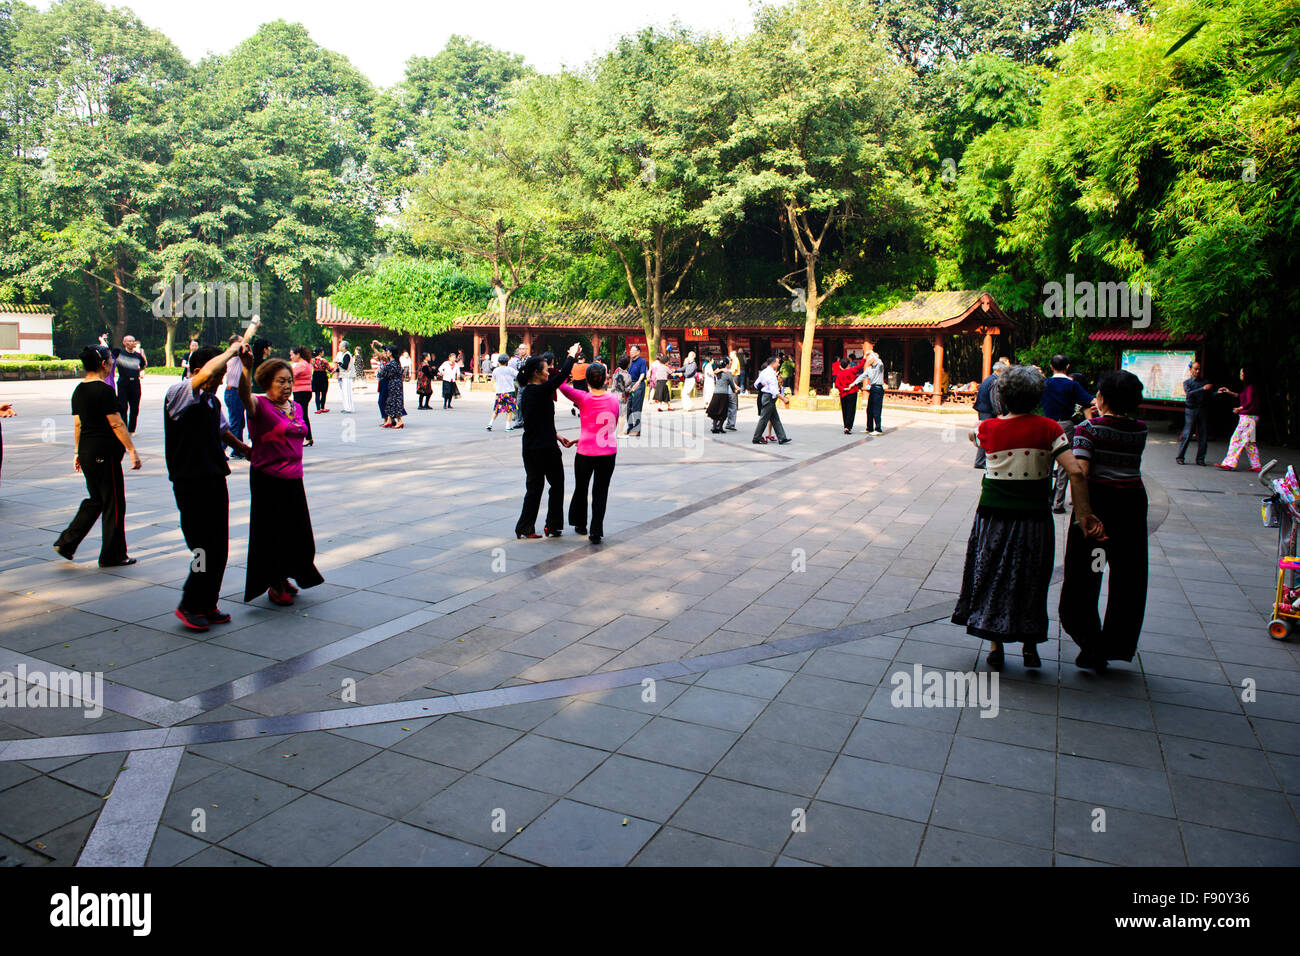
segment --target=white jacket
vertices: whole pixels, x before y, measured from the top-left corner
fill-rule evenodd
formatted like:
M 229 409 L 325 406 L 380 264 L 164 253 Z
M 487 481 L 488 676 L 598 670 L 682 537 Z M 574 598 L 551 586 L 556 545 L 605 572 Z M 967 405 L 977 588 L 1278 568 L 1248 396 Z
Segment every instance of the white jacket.
M 351 379 L 355 378 L 356 372 L 356 355 L 345 350 L 335 357 L 334 361 L 338 368 L 338 376 L 340 380 L 345 379 Z M 347 364 L 346 370 L 341 363 L 344 356 L 349 356 L 350 360 Z

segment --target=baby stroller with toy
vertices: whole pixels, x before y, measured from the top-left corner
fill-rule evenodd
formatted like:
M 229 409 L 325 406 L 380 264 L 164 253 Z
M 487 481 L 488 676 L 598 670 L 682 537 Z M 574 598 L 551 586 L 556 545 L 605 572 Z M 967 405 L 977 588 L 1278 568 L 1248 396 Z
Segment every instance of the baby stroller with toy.
M 1278 527 L 1278 560 L 1275 599 L 1272 618 L 1268 626 L 1269 636 L 1279 640 L 1285 639 L 1300 620 L 1300 585 L 1297 581 L 1297 572 L 1300 568 L 1300 551 L 1297 547 L 1297 530 L 1300 526 L 1300 487 L 1293 467 L 1288 467 L 1286 475 L 1279 479 L 1267 479 L 1268 472 L 1278 464 L 1274 459 L 1263 467 L 1259 476 L 1260 481 L 1272 494 L 1261 503 L 1265 527 Z

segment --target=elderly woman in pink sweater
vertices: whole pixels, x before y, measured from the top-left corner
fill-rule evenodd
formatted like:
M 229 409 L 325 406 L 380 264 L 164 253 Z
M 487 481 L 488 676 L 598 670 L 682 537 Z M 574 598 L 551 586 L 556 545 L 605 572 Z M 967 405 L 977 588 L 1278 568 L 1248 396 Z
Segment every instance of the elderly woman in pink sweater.
M 599 544 L 603 536 L 603 523 L 610 482 L 615 465 L 620 404 L 617 396 L 606 391 L 607 369 L 602 363 L 591 363 L 586 370 L 587 392 L 563 383 L 559 390 L 579 408 L 580 432 L 574 464 L 575 486 L 568 518 L 578 534 L 587 534 L 592 544 Z M 591 519 L 588 535 L 587 510 L 587 489 L 592 482 Z

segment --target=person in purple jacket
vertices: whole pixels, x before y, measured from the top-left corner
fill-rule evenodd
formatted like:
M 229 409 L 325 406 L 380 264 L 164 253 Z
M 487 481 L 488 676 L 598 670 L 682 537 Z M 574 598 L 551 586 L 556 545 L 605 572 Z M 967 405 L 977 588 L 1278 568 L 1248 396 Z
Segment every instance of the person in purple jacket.
M 1223 470 L 1232 471 L 1236 469 L 1241 453 L 1245 451 L 1253 472 L 1261 471 L 1261 462 L 1257 441 L 1257 428 L 1262 406 L 1254 382 L 1256 376 L 1252 367 L 1241 368 L 1241 377 L 1245 385 L 1240 393 L 1232 391 L 1225 387 L 1219 388 L 1219 394 L 1229 394 L 1240 403 L 1233 411 L 1239 415 L 1239 422 L 1231 438 L 1227 455 L 1217 467 Z

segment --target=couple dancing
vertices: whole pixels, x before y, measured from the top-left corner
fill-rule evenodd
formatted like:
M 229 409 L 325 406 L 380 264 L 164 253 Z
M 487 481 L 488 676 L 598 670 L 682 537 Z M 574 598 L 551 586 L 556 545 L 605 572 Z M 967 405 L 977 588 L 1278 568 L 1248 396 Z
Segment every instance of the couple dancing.
M 569 520 L 578 534 L 586 534 L 594 545 L 603 538 L 603 520 L 617 449 L 618 397 L 606 390 L 608 371 L 604 365 L 593 361 L 585 370 L 586 392 L 566 383 L 581 347 L 574 343 L 560 367 L 552 369 L 545 357 L 533 356 L 524 361 L 517 376 L 521 387 L 518 402 L 523 422 L 522 456 L 526 474 L 526 492 L 521 515 L 515 529 L 517 538 L 539 538 L 535 527 L 544 485 L 549 484 L 548 508 L 544 532 L 547 537 L 560 537 L 563 524 L 564 467 L 559 445 L 577 448 L 574 464 L 576 486 L 569 510 Z M 580 438 L 576 441 L 558 435 L 555 428 L 555 408 L 558 390 L 577 406 L 580 419 Z M 592 484 L 590 527 L 587 520 L 587 485 Z

